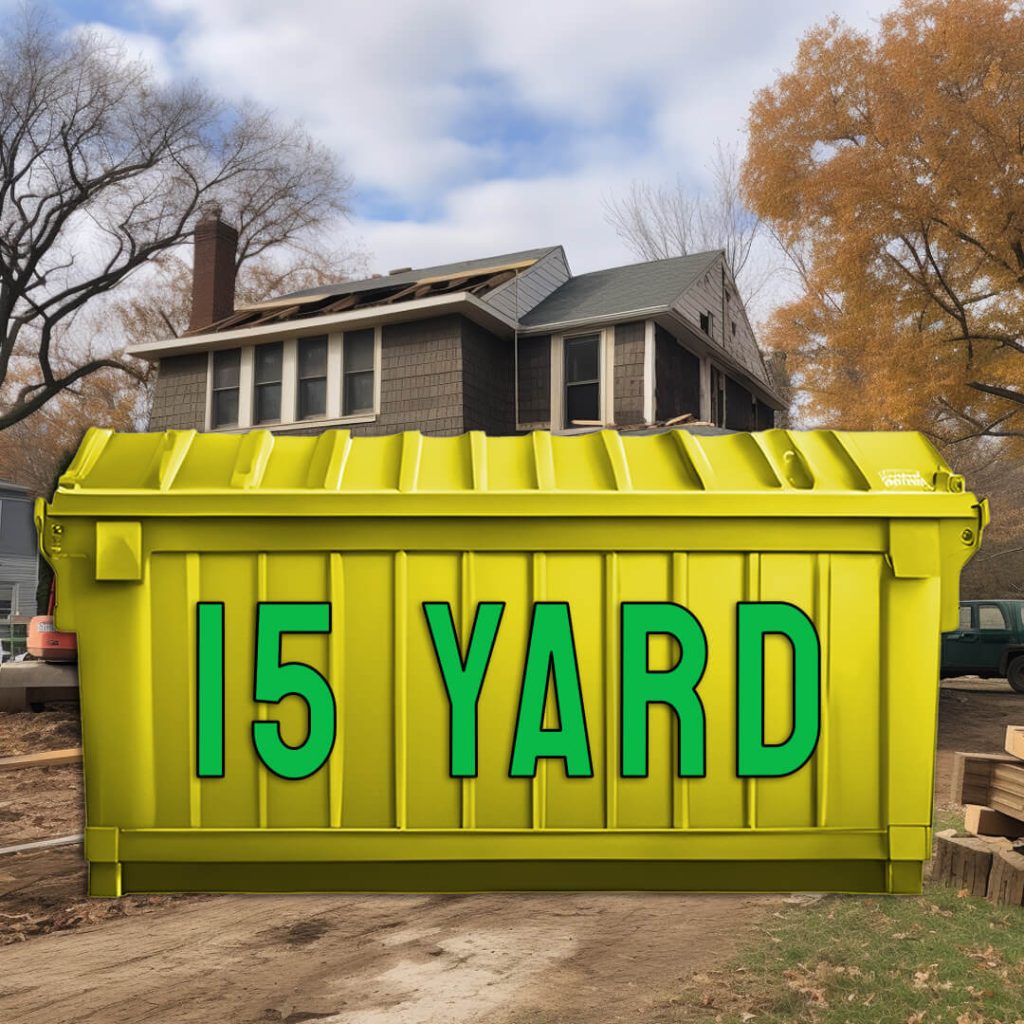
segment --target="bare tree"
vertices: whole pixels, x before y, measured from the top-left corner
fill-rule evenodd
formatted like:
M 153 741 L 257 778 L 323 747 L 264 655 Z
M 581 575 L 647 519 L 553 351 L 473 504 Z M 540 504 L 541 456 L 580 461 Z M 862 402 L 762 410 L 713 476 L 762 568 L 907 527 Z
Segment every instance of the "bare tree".
M 627 196 L 607 201 L 605 207 L 606 219 L 637 257 L 646 260 L 656 260 L 716 249 L 724 250 L 730 271 L 739 284 L 748 304 L 758 295 L 774 272 L 774 267 L 757 258 L 754 245 L 762 235 L 761 221 L 742 202 L 740 186 L 741 160 L 737 148 L 716 141 L 713 156 L 710 162 L 711 189 L 705 193 L 688 188 L 680 177 L 672 187 L 652 185 L 648 182 L 634 182 Z
M 138 377 L 144 371 L 115 350 L 101 351 L 75 334 L 83 309 L 188 238 L 197 215 L 208 204 L 218 204 L 239 228 L 238 264 L 307 236 L 331 217 L 345 215 L 350 183 L 334 155 L 297 125 L 280 125 L 269 112 L 247 105 L 231 107 L 194 84 L 161 85 L 147 65 L 128 59 L 123 49 L 91 31 L 62 35 L 41 9 L 28 6 L 12 19 L 0 44 L 0 431 L 21 421 L 82 379 L 105 369 Z

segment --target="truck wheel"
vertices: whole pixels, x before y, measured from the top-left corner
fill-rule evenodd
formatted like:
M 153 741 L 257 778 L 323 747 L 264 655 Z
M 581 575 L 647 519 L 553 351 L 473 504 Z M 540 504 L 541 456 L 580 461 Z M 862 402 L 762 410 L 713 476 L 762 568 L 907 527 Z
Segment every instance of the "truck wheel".
M 1007 670 L 1007 678 L 1013 690 L 1020 694 L 1024 694 L 1024 656 L 1016 656 L 1009 664 Z

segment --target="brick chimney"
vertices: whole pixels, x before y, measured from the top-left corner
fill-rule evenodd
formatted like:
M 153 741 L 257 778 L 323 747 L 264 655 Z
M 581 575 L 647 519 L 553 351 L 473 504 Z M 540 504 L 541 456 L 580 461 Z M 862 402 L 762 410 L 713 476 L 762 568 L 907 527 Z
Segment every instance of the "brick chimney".
M 194 255 L 192 304 L 189 331 L 200 330 L 231 314 L 234 309 L 235 277 L 235 261 L 238 237 L 237 231 L 221 219 L 221 207 L 211 206 L 205 210 L 194 231 Z

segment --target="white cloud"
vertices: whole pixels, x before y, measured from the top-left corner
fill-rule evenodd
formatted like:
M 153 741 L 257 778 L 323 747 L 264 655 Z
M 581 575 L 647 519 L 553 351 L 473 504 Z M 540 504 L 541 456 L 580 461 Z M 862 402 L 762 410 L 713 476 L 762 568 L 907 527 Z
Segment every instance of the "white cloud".
M 548 245 L 565 244 L 572 271 L 582 272 L 632 261 L 632 257 L 601 218 L 601 202 L 607 191 L 607 180 L 602 174 L 519 180 L 497 180 L 455 189 L 448 195 L 440 218 L 427 222 L 357 219 L 354 226 L 374 256 L 371 268 L 383 272 L 398 265 L 425 265 Z
M 601 201 L 638 177 L 660 182 L 703 179 L 714 141 L 739 139 L 753 92 L 792 60 L 798 37 L 826 14 L 814 0 L 736 0 L 728 7 L 703 0 L 635 0 L 626 4 L 595 3 L 591 0 L 521 0 L 516 6 L 494 0 L 378 0 L 273 2 L 265 0 L 149 0 L 151 11 L 176 33 L 166 49 L 154 39 L 148 52 L 231 98 L 251 97 L 299 119 L 342 156 L 358 187 L 355 228 L 372 252 L 377 270 L 563 242 L 576 271 L 628 261 L 629 255 L 603 219 Z M 891 0 L 835 0 L 834 9 L 862 28 Z M 148 45 L 144 36 L 129 37 L 138 46 Z

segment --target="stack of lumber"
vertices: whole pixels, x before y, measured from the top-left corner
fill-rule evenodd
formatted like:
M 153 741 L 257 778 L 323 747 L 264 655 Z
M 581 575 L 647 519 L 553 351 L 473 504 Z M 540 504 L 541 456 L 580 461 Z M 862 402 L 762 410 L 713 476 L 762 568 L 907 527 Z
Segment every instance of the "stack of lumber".
M 966 805 L 964 836 L 951 829 L 937 835 L 937 847 L 932 869 L 932 878 L 974 895 L 985 896 L 993 903 L 1016 906 L 1024 906 L 1024 726 L 1011 726 L 1007 729 L 1004 754 L 956 753 L 952 799 Z

